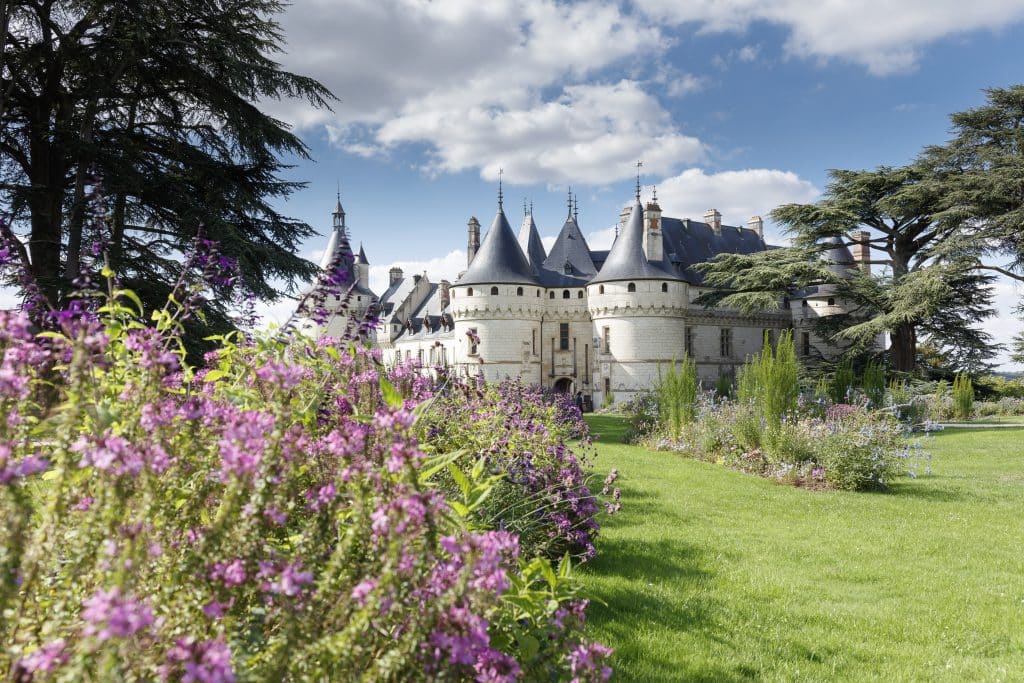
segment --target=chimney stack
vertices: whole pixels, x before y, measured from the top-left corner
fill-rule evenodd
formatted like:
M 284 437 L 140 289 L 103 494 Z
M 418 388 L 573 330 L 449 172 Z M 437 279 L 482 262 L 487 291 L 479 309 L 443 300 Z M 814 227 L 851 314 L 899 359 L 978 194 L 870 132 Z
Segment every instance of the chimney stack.
M 853 234 L 853 239 L 852 252 L 853 258 L 862 274 L 871 275 L 870 254 L 870 248 L 869 244 L 870 238 L 870 231 L 858 231 Z
M 757 234 L 760 239 L 764 240 L 763 225 L 763 220 L 761 216 L 757 215 L 752 217 L 748 221 L 747 226 Z
M 662 261 L 664 257 L 664 251 L 662 235 L 662 212 L 656 198 L 647 203 L 644 215 L 645 229 L 643 239 L 643 245 L 646 257 L 650 261 Z
M 480 246 L 480 223 L 474 215 L 468 222 L 468 236 L 467 259 L 467 267 L 471 264 Z
M 447 280 L 442 279 L 439 284 L 440 293 L 442 309 L 448 308 L 450 304 L 450 293 L 451 283 Z
M 389 271 L 389 286 L 393 285 L 402 280 L 403 278 L 403 270 L 398 267 L 392 267 Z
M 716 209 L 712 208 L 707 210 L 704 216 L 704 222 L 710 225 L 713 231 L 716 235 L 720 235 L 722 226 L 721 215 Z

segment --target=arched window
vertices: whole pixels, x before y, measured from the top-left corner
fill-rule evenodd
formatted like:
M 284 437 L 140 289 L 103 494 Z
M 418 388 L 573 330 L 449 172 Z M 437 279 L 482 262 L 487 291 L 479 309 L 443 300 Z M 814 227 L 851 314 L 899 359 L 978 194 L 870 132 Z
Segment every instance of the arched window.
M 517 290 L 517 296 L 522 296 L 524 295 L 524 291 L 523 287 L 518 287 Z
M 584 295 L 582 290 L 581 289 L 578 293 L 578 298 L 582 299 Z
M 605 293 L 605 289 L 604 285 L 600 285 L 599 288 L 599 294 L 603 294 Z
M 564 299 L 568 299 L 570 298 L 570 294 L 569 290 L 563 290 L 562 298 Z
M 552 290 L 549 294 L 549 298 L 552 299 L 556 298 L 555 297 L 555 294 Z
M 630 282 L 627 286 L 627 291 L 630 292 L 636 292 L 636 287 L 635 283 Z
M 830 297 L 827 302 L 828 306 L 834 306 L 835 304 L 835 299 Z
M 473 297 L 473 288 L 469 287 L 467 291 L 467 295 L 471 297 L 472 295 Z
M 538 299 L 541 295 L 541 290 L 539 289 L 538 288 L 536 292 Z
M 668 284 L 666 283 L 662 283 L 661 288 L 661 290 L 663 293 L 667 293 L 668 291 Z
M 492 286 L 490 292 L 491 295 L 497 295 L 499 294 L 499 290 L 497 286 Z

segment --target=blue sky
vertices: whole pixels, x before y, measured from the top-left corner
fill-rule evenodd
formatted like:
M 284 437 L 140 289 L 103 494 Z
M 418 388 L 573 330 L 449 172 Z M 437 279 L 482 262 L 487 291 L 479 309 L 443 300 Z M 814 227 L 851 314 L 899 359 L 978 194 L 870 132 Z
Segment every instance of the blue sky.
M 786 201 L 814 201 L 830 168 L 863 168 L 908 162 L 923 146 L 947 139 L 950 113 L 982 104 L 984 87 L 1011 85 L 1023 79 L 1024 5 L 1023 1 L 876 0 L 809 2 L 798 0 L 661 0 L 556 2 L 552 0 L 296 0 L 281 20 L 288 47 L 280 57 L 286 68 L 318 78 L 340 98 L 331 112 L 315 111 L 298 102 L 266 103 L 273 112 L 295 126 L 310 147 L 314 161 L 298 161 L 290 176 L 310 183 L 281 208 L 327 232 L 338 181 L 354 238 L 364 244 L 373 268 L 371 285 L 385 280 L 387 267 L 398 262 L 409 272 L 428 271 L 432 278 L 453 277 L 465 261 L 466 220 L 475 214 L 486 227 L 494 216 L 497 169 L 504 168 L 506 210 L 515 225 L 524 196 L 531 201 L 542 236 L 553 237 L 564 219 L 567 186 L 578 192 L 581 225 L 598 248 L 608 241 L 620 207 L 631 197 L 635 159 L 644 160 L 644 186 L 656 185 L 667 215 L 699 218 L 707 208 L 719 208 L 728 224 L 739 224 Z M 1021 294 L 1004 282 L 999 286 L 1000 317 L 986 325 L 1003 342 L 1022 327 L 1008 312 Z M 304 254 L 316 260 L 326 237 L 307 242 Z M 771 225 L 768 238 L 783 241 Z

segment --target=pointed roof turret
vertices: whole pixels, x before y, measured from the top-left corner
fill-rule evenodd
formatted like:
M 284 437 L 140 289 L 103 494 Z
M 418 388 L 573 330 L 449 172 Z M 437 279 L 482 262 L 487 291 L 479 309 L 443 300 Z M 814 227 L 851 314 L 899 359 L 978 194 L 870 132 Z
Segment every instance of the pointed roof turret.
M 842 277 L 849 277 L 857 272 L 856 263 L 851 252 L 843 239 L 840 235 L 832 235 L 822 240 L 822 244 L 828 247 L 821 255 L 822 259 L 831 262 L 828 267 L 833 273 Z
M 518 242 L 520 247 L 526 256 L 534 273 L 537 274 L 542 266 L 547 256 L 531 211 L 524 216 L 524 218 L 518 236 Z
M 662 262 L 652 262 L 647 259 L 643 244 L 643 235 L 644 229 L 643 220 L 644 212 L 638 196 L 634 201 L 629 219 L 615 241 L 600 271 L 590 283 L 625 280 L 664 279 L 677 280 L 681 279 L 670 266 L 666 267 Z
M 597 274 L 589 247 L 577 222 L 574 202 L 569 200 L 569 213 L 551 250 L 544 262 L 541 274 L 543 282 L 549 286 L 580 286 Z
M 368 262 L 362 243 L 360 243 L 360 247 L 358 255 L 356 259 L 356 263 L 359 264 L 368 265 Z
M 501 283 L 540 284 L 528 259 L 521 248 L 508 222 L 503 210 L 499 192 L 499 205 L 497 214 L 469 268 L 455 284 L 459 285 Z

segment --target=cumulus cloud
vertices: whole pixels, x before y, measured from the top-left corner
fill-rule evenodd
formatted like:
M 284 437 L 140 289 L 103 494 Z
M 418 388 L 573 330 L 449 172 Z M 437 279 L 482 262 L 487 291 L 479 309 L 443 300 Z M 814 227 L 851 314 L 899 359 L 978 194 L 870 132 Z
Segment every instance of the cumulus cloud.
M 784 50 L 793 57 L 836 58 L 864 65 L 872 74 L 885 75 L 914 68 L 924 46 L 938 39 L 977 30 L 994 30 L 1024 20 L 1024 5 L 1018 0 L 977 0 L 968 4 L 958 0 L 837 0 L 826 2 L 799 0 L 695 0 L 688 2 L 673 0 L 636 0 L 637 7 L 653 19 L 678 24 L 696 23 L 705 32 L 743 31 L 755 22 L 762 21 L 786 27 L 789 31 Z
M 467 253 L 463 250 L 455 249 L 443 256 L 425 260 L 410 260 L 394 262 L 386 265 L 370 265 L 369 280 L 369 287 L 380 296 L 388 287 L 390 268 L 395 267 L 401 268 L 405 277 L 426 273 L 432 282 L 438 282 L 443 279 L 454 282 L 460 272 L 466 269 Z
M 807 203 L 817 200 L 819 191 L 814 185 L 791 172 L 774 169 L 750 169 L 709 173 L 696 167 L 660 181 L 657 186 L 659 204 L 666 216 L 702 220 L 706 209 L 715 208 L 721 213 L 725 224 L 743 226 L 751 216 L 760 215 L 766 219 L 767 239 L 779 243 L 783 237 L 767 223 L 767 213 L 779 205 L 787 203 Z

